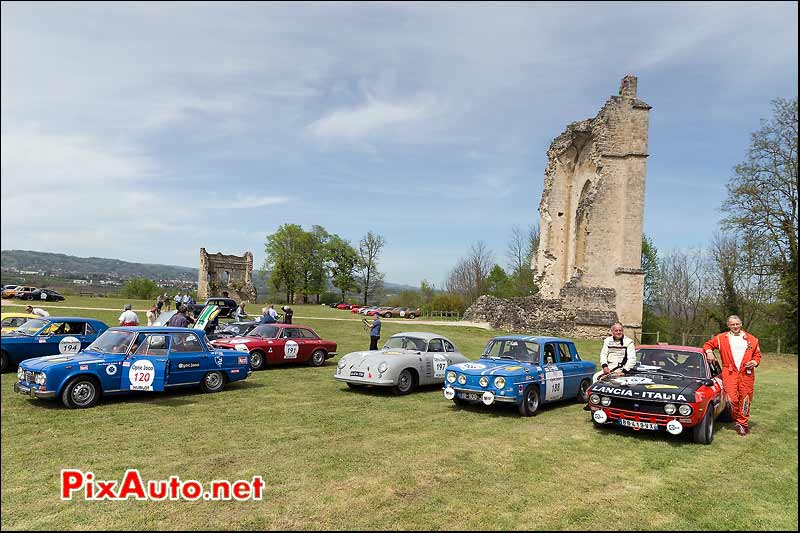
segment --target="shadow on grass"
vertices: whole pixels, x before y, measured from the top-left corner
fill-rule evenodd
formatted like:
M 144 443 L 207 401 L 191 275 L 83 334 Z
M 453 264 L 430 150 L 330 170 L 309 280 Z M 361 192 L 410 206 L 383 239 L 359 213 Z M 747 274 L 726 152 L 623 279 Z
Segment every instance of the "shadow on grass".
M 457 411 L 461 410 L 469 412 L 479 413 L 483 413 L 493 417 L 515 417 L 523 419 L 527 418 L 519 413 L 519 409 L 516 403 L 497 402 L 487 407 L 480 402 L 470 402 L 459 405 L 454 403 L 451 410 Z M 529 418 L 534 419 L 543 414 L 553 411 L 557 413 L 560 410 L 572 407 L 578 407 L 582 404 L 567 401 L 544 404 L 540 406 L 535 415 Z
M 678 435 L 672 435 L 664 430 L 635 430 L 631 428 L 627 428 L 617 424 L 613 424 L 597 426 L 590 419 L 587 424 L 591 424 L 596 432 L 609 434 L 624 439 L 634 445 L 634 441 L 639 441 L 664 442 L 674 448 L 679 448 L 700 446 L 704 446 L 703 444 L 695 443 L 692 438 L 693 427 L 687 428 Z M 736 433 L 735 424 L 732 422 L 722 422 L 716 421 L 714 425 L 713 433 L 715 437 L 721 432 L 726 432 L 730 431 Z M 709 445 L 713 446 L 713 442 Z
M 439 393 L 440 395 L 443 387 L 439 384 L 432 384 L 430 385 L 418 386 L 416 389 L 407 395 L 395 395 L 392 390 L 392 386 L 358 385 L 353 388 L 348 386 L 339 390 L 346 393 L 355 394 L 361 394 L 378 397 L 381 396 L 401 398 L 405 396 L 433 395 Z

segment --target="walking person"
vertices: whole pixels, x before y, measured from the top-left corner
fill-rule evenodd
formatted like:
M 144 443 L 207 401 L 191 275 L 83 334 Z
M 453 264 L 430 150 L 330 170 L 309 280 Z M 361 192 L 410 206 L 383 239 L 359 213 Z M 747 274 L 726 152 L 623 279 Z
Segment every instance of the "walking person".
M 378 342 L 380 337 L 381 331 L 381 321 L 379 315 L 375 314 L 373 317 L 373 321 L 370 327 L 370 344 L 369 351 L 378 350 Z

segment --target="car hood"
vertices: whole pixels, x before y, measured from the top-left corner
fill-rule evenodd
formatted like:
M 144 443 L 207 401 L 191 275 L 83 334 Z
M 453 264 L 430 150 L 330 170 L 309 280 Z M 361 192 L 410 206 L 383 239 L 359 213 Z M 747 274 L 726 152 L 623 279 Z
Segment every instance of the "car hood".
M 383 349 L 379 350 L 352 352 L 344 356 L 339 362 L 344 362 L 351 368 L 360 368 L 370 366 L 376 367 L 382 362 L 387 362 L 390 366 L 393 361 L 399 361 L 411 358 L 416 362 L 423 352 L 414 350 L 398 349 Z
M 274 339 L 266 339 L 242 336 L 238 336 L 234 337 L 229 337 L 214 339 L 213 344 L 214 346 L 234 349 L 238 345 L 242 345 L 249 346 L 256 343 L 268 343 L 268 341 L 274 341 Z
M 613 396 L 651 401 L 674 402 L 695 402 L 695 393 L 699 388 L 704 386 L 704 380 L 696 378 L 690 378 L 652 372 L 632 372 L 626 375 L 598 381 L 592 385 L 591 392 Z
M 35 336 L 20 334 L 13 331 L 3 334 L 1 343 L 4 344 L 33 343 L 37 342 L 38 336 Z
M 469 375 L 501 375 L 508 376 L 529 374 L 536 371 L 536 367 L 529 363 L 513 361 L 506 359 L 499 360 L 493 359 L 482 358 L 476 361 L 452 365 L 447 369 L 454 370 Z
M 44 371 L 52 369 L 59 366 L 65 366 L 77 364 L 87 364 L 91 362 L 105 362 L 103 355 L 95 352 L 80 352 L 76 354 L 60 354 L 34 358 L 28 359 L 21 362 L 20 365 L 23 369 L 33 371 Z

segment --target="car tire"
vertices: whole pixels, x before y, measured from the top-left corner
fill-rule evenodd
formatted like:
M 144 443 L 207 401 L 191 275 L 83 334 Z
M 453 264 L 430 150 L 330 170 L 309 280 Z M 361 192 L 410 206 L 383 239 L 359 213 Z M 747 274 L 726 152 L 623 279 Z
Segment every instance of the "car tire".
M 708 409 L 701 423 L 693 428 L 692 435 L 693 442 L 706 445 L 710 444 L 713 440 L 714 415 L 712 409 Z
M 393 314 L 389 312 L 384 315 L 384 318 L 392 318 L 393 316 Z
M 522 401 L 518 407 L 519 411 L 522 416 L 533 416 L 538 411 L 540 402 L 539 397 L 538 386 L 530 385 L 525 391 Z
M 580 384 L 578 394 L 576 398 L 578 402 L 584 403 L 588 402 L 588 395 L 587 393 L 588 389 L 591 385 L 591 379 L 584 379 Z
M 7 352 L 3 351 L 1 352 L 0 353 L 0 373 L 5 373 L 8 368 L 9 363 L 8 361 L 8 357 Z
M 266 365 L 266 357 L 263 351 L 259 350 L 255 350 L 250 353 L 248 359 L 251 370 L 255 371 L 263 369 Z M 253 361 L 255 357 L 255 362 Z
M 416 317 L 415 313 L 410 313 L 406 316 L 410 319 L 414 319 Z
M 62 402 L 67 408 L 74 409 L 83 409 L 93 407 L 99 400 L 101 391 L 99 383 L 94 377 L 88 376 L 77 376 L 71 380 L 63 390 L 61 397 Z
M 414 390 L 416 383 L 416 379 L 415 374 L 408 368 L 400 372 L 398 376 L 398 383 L 392 389 L 395 395 L 406 395 Z
M 309 360 L 309 366 L 319 367 L 324 365 L 326 352 L 320 349 L 313 352 L 311 357 Z
M 223 373 L 219 371 L 211 371 L 206 374 L 201 382 L 201 389 L 206 393 L 213 393 L 221 391 L 225 385 L 225 377 Z

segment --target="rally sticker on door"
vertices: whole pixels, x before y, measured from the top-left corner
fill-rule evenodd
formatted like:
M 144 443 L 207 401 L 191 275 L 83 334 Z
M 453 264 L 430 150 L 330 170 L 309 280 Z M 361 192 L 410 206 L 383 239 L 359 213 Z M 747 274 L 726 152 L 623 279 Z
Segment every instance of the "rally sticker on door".
M 299 349 L 297 342 L 290 340 L 286 342 L 284 350 L 285 352 L 285 359 L 296 359 L 298 355 Z
M 445 370 L 447 366 L 447 361 L 445 357 L 441 355 L 433 355 L 433 369 L 435 378 L 444 378 Z
M 80 341 L 75 337 L 69 336 L 62 339 L 59 343 L 59 352 L 62 354 L 72 354 L 80 352 L 81 345 Z
M 144 359 L 135 361 L 130 367 L 129 374 L 130 389 L 140 391 L 152 391 L 155 378 L 155 367 L 151 361 Z
M 545 400 L 548 401 L 561 399 L 563 396 L 563 372 L 556 367 L 545 367 L 545 379 L 546 385 Z

